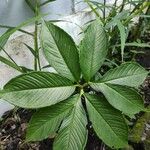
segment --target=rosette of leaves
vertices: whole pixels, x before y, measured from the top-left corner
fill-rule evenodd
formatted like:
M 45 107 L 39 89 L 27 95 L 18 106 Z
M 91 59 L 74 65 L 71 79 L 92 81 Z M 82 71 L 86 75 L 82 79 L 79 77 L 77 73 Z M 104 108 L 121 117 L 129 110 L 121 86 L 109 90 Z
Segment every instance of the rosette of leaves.
M 38 141 L 47 138 L 51 135 L 56 135 L 54 140 L 53 149 L 60 150 L 60 149 L 69 150 L 79 150 L 84 149 L 87 141 L 88 132 L 87 127 L 88 122 L 87 115 L 98 137 L 107 145 L 114 148 L 120 148 L 125 147 L 128 143 L 128 129 L 123 114 L 130 116 L 144 110 L 143 101 L 136 89 L 142 84 L 148 73 L 144 68 L 135 63 L 125 63 L 120 66 L 109 71 L 97 81 L 94 77 L 99 70 L 105 60 L 108 49 L 108 38 L 104 29 L 98 21 L 92 22 L 87 29 L 78 50 L 76 45 L 71 37 L 63 30 L 49 22 L 45 22 L 43 21 L 41 29 L 41 36 L 40 34 L 41 45 L 46 58 L 49 63 L 59 74 L 38 71 L 20 75 L 8 82 L 0 92 L 0 97 L 9 102 L 20 107 L 26 108 L 37 109 L 36 113 L 32 117 L 27 130 L 27 141 Z M 85 89 L 90 87 L 93 94 L 89 94 Z

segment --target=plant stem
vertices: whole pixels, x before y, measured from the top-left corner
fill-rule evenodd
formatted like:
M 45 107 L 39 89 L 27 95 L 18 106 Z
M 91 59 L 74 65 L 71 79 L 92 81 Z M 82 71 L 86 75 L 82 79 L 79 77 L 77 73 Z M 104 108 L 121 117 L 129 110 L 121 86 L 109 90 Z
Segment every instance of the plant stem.
M 85 1 L 91 9 L 95 14 L 97 17 L 100 17 L 99 13 L 96 11 L 94 7 L 90 4 L 89 0 L 85 0 Z
M 32 11 L 35 12 L 35 8 L 34 7 L 31 3 L 30 0 L 25 0 L 25 1 Z
M 78 83 L 76 86 L 76 87 L 80 87 L 78 88 L 82 89 L 87 86 L 88 86 L 88 83 L 85 83 L 82 85 Z
M 98 18 L 100 18 L 101 21 L 104 25 L 104 20 L 103 19 L 93 6 L 91 5 L 89 0 L 84 0 L 95 14 Z
M 80 95 L 81 97 L 84 93 L 84 90 L 82 88 L 80 91 Z
M 34 68 L 37 72 L 39 66 L 39 70 L 41 70 L 39 55 L 38 40 L 38 21 L 35 22 L 35 26 L 34 41 L 34 47 L 36 56 L 35 57 L 34 64 Z M 39 14 L 39 4 L 38 0 L 36 0 L 35 17 L 36 16 L 40 15 Z
M 133 15 L 130 15 L 126 21 L 123 23 L 126 24 L 131 20 L 133 19 L 131 18 L 133 18 L 143 11 L 145 8 L 150 6 L 150 2 L 145 2 L 139 9 L 134 11 L 132 14 Z
M 139 8 L 141 5 L 141 3 L 138 3 L 131 12 L 130 15 L 134 13 L 135 11 L 135 10 L 139 9 Z
M 123 0 L 119 13 L 120 11 L 121 13 L 124 8 L 126 0 Z
M 71 5 L 72 9 L 71 7 L 72 11 L 72 14 L 75 13 L 75 0 L 72 0 L 72 7 Z
M 106 0 L 104 0 L 104 4 L 103 17 L 105 21 L 106 13 L 106 7 L 105 9 L 106 4 Z
M 115 8 L 117 5 L 117 1 L 119 0 L 115 0 L 114 4 Z

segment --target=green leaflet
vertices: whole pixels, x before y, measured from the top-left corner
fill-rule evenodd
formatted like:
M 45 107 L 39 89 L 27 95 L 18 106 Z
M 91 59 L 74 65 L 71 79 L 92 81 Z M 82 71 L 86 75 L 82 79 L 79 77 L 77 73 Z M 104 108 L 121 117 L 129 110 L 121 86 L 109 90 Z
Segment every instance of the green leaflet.
M 58 27 L 49 22 L 43 22 L 42 26 L 41 35 L 41 44 L 46 58 L 49 63 L 58 73 L 67 78 L 73 81 L 78 81 L 80 77 L 80 73 L 79 58 L 77 49 L 75 44 L 73 40 L 68 34 Z
M 23 72 L 21 68 L 21 67 L 18 66 L 13 62 L 1 56 L 0 57 L 0 62 L 1 62 L 11 67 L 20 72 Z
M 99 91 L 103 93 L 111 105 L 118 109 L 124 113 L 128 115 L 128 114 L 132 114 L 131 115 L 139 112 L 140 111 L 144 110 L 143 101 L 140 95 L 134 90 L 130 88 L 129 87 L 134 87 L 137 88 L 142 84 L 148 73 L 146 70 L 136 63 L 125 63 L 120 66 L 107 72 L 100 80 L 94 83 L 90 83 L 91 87 L 97 91 Z M 130 86 L 128 87 L 127 87 L 125 86 Z
M 142 67 L 138 64 L 136 63 L 125 63 L 120 66 L 116 68 L 112 69 L 105 74 L 101 80 L 97 81 L 97 83 L 95 84 L 100 85 L 102 83 L 107 83 L 119 85 L 123 85 L 127 86 L 134 87 L 138 88 L 144 81 L 147 75 L 148 75 L 148 71 L 147 71 Z
M 46 0 L 46 1 L 40 4 L 40 6 L 43 6 L 51 2 L 55 1 L 57 0 Z
M 130 14 L 129 10 L 123 10 L 123 11 L 114 16 L 105 26 L 106 29 L 108 29 L 112 27 L 112 26 L 116 26 L 117 25 L 117 21 L 121 22 L 123 19 L 127 19 L 125 18 Z
M 128 87 L 117 85 L 108 84 L 102 83 L 97 85 L 96 83 L 90 83 L 91 87 L 97 91 L 99 91 L 103 93 L 110 104 L 117 109 L 128 115 L 129 114 L 135 114 L 139 112 L 144 110 L 144 107 L 142 97 L 134 90 Z
M 121 51 L 122 63 L 124 59 L 124 51 L 126 39 L 126 33 L 125 28 L 121 21 L 119 20 L 115 20 L 117 24 L 120 34 L 121 44 Z
M 7 38 L 1 39 L 1 37 L 6 36 L 4 35 L 8 33 L 13 29 L 8 29 L 2 36 L 1 34 L 0 41 L 0 52 L 3 47 L 4 47 L 8 40 L 10 36 L 5 37 Z
M 97 20 L 98 21 L 94 21 L 88 28 L 85 34 L 85 36 L 81 44 L 80 49 L 80 66 L 82 71 L 83 77 L 84 77 L 86 81 L 90 81 L 90 80 L 96 73 L 99 70 L 103 63 L 107 54 L 108 49 L 107 48 L 108 45 L 106 33 L 105 32 L 99 21 Z
M 57 103 L 59 104 L 52 105 L 52 106 L 40 109 L 33 115 L 28 127 L 27 134 L 27 141 L 38 141 L 47 138 L 50 134 L 54 134 L 58 129 L 59 125 L 60 127 L 61 122 L 64 118 L 69 112 L 70 111 L 74 108 L 74 106 L 77 101 L 79 97 L 79 95 L 76 95 L 64 101 Z
M 29 49 L 27 50 L 31 50 L 29 51 L 34 55 L 32 56 L 37 57 L 36 54 L 35 50 L 31 47 L 28 45 L 24 43 L 24 45 Z
M 17 77 L 8 82 L 4 87 L 4 88 L 0 93 L 0 97 L 5 100 L 11 103 L 20 107 L 27 108 L 39 108 L 49 106 L 58 103 L 58 102 L 66 99 L 67 98 L 74 92 L 75 88 L 71 81 L 57 74 L 50 73 L 46 72 L 33 72 L 25 74 L 24 74 Z
M 102 97 L 94 95 L 85 94 L 87 107 L 88 112 L 90 121 L 91 121 L 94 129 L 99 137 L 100 138 L 108 145 L 111 147 L 116 148 L 121 148 L 126 146 L 128 142 L 128 131 L 127 126 L 123 117 L 121 114 L 121 112 L 115 109 L 108 103 L 104 97 Z
M 86 144 L 87 138 L 87 131 L 86 127 L 87 123 L 86 115 L 81 102 L 81 97 L 79 97 L 78 100 L 74 106 L 74 107 L 70 112 L 63 122 L 58 133 L 58 135 L 55 140 L 54 143 L 54 150 L 61 150 L 59 149 L 68 150 L 84 150 Z

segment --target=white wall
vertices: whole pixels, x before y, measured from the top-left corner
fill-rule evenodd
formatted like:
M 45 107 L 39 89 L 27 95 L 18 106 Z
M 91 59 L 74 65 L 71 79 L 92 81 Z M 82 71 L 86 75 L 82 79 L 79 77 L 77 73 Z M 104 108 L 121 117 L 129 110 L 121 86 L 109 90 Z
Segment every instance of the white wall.
M 21 22 L 27 19 L 27 18 L 31 18 L 33 15 L 32 11 L 30 9 L 27 5 L 24 0 L 0 0 L 0 24 L 3 25 L 15 26 L 19 24 Z M 0 33 L 4 32 L 5 30 L 0 28 Z
M 34 14 L 33 13 L 26 3 L 25 0 L 0 0 L 0 24 L 3 25 L 15 26 L 27 19 L 33 17 Z M 83 3 L 79 3 L 78 5 L 79 0 L 56 0 L 56 1 L 50 3 L 41 8 L 41 12 L 43 13 L 47 13 L 49 14 L 47 18 L 48 19 L 56 19 L 61 18 L 65 16 L 72 15 L 70 14 L 76 13 L 83 10 L 85 8 L 85 4 Z M 1 33 L 5 30 L 1 29 L 0 28 L 0 33 Z M 41 2 L 44 2 L 46 0 L 41 0 Z M 31 0 L 33 1 L 35 0 Z M 83 0 L 80 0 L 81 1 Z
M 33 17 L 34 14 L 33 13 L 26 3 L 25 0 L 0 0 L 0 24 L 3 25 L 16 26 L 20 23 L 24 21 L 29 18 Z M 41 12 L 43 13 L 50 14 L 46 17 L 49 21 L 49 19 L 56 19 L 61 18 L 65 16 L 72 15 L 72 14 L 84 11 L 85 8 L 87 8 L 87 6 L 83 1 L 85 0 L 57 0 L 55 1 L 50 3 L 41 8 Z M 0 28 L 0 34 L 6 30 Z M 103 2 L 103 0 L 102 0 L 96 0 L 94 1 Z M 41 2 L 44 2 L 46 0 L 41 0 Z M 32 0 L 30 1 L 34 1 L 36 0 Z M 111 0 L 112 1 L 110 2 L 114 1 L 115 0 Z M 107 0 L 107 1 L 111 1 L 109 0 Z

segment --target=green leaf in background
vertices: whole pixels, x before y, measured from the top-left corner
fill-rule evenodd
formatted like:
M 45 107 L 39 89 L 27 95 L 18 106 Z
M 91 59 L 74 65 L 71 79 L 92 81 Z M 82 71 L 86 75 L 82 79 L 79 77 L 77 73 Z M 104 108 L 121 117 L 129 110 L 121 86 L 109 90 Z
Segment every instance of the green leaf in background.
M 25 0 L 26 3 L 30 8 L 34 13 L 35 11 L 35 2 L 37 1 Z
M 64 100 L 70 96 L 74 91 L 75 87 L 70 80 L 59 75 L 51 73 L 45 72 L 32 72 L 30 73 L 24 74 L 17 77 L 8 82 L 4 87 L 5 88 L 1 91 L 0 92 L 0 97 L 5 100 L 11 103 L 20 107 L 27 108 L 39 108 L 49 106 L 57 103 L 60 101 Z
M 5 36 L 5 34 L 6 34 L 12 30 L 13 29 L 8 29 L 0 38 L 1 39 L 0 42 L 0 51 L 1 51 L 3 47 L 4 47 L 8 40 L 10 36 L 6 36 L 8 37 L 2 40 L 1 37 Z
M 90 83 L 91 87 L 97 91 L 101 92 L 103 93 L 110 104 L 117 109 L 128 115 L 128 114 L 132 115 L 144 110 L 144 106 L 142 98 L 135 90 L 125 86 L 116 85 L 101 83 L 102 84 Z
M 46 0 L 46 1 L 40 4 L 40 6 L 43 6 L 51 2 L 57 1 L 55 0 Z
M 13 62 L 1 56 L 0 57 L 0 62 L 1 62 L 9 66 L 14 69 L 20 71 L 18 72 L 23 72 L 21 68 L 22 67 L 20 67 Z
M 33 55 L 35 57 L 37 57 L 36 54 L 35 50 L 31 47 L 25 43 L 24 44 L 30 51 Z
M 31 121 L 29 122 L 29 126 L 27 130 L 27 135 L 26 140 L 29 141 L 37 141 L 42 140 L 48 137 L 49 135 L 54 134 L 55 134 L 62 121 L 64 118 L 68 113 L 70 111 L 74 108 L 74 106 L 77 101 L 79 97 L 79 95 L 76 95 L 64 101 L 57 103 L 59 104 L 51 105 L 53 106 L 43 108 L 38 110 L 32 117 Z
M 75 44 L 72 38 L 64 31 L 58 27 L 49 22 L 50 23 L 43 22 L 41 32 L 41 44 L 46 58 L 49 63 L 58 73 L 67 78 L 73 81 L 78 81 L 80 77 L 80 73 L 79 58 L 77 49 Z
M 146 48 L 150 48 L 150 44 L 146 43 L 143 43 L 133 42 L 131 43 L 125 43 L 125 47 L 137 47 Z M 133 50 L 137 53 L 142 53 L 140 52 L 144 53 L 146 52 L 136 49 L 138 50 Z M 121 45 L 122 44 L 119 44 L 115 45 L 115 47 L 120 47 Z M 131 53 L 133 51 L 132 49 Z
M 136 63 L 125 63 L 121 65 L 120 66 L 110 70 L 100 79 L 102 80 L 97 81 L 96 85 L 103 83 L 107 83 L 119 85 L 123 85 L 137 88 L 143 83 L 148 74 L 148 70 L 147 72 L 143 67 Z
M 89 2 L 96 6 L 96 8 L 97 8 L 103 11 L 104 8 L 110 9 L 109 10 L 114 8 L 115 6 L 108 4 L 104 4 L 103 2 L 91 1 Z
M 121 148 L 126 146 L 128 142 L 128 129 L 124 119 L 122 115 L 121 116 L 121 112 L 113 108 L 107 101 L 104 97 L 97 96 L 95 95 L 91 95 L 85 94 L 87 107 L 87 110 L 89 114 L 89 118 L 92 123 L 93 127 L 99 138 L 103 140 L 108 146 L 115 148 Z
M 108 22 L 107 23 L 105 26 L 105 29 L 108 29 L 112 27 L 112 26 L 116 26 L 117 25 L 117 21 L 121 22 L 123 20 L 127 18 L 127 16 L 131 15 L 130 14 L 130 11 L 128 10 L 123 10 L 122 12 L 118 13 L 113 17 L 111 15 L 112 19 Z
M 125 43 L 125 46 L 129 46 L 142 47 L 146 47 L 150 48 L 150 44 L 146 43 L 143 43 L 134 42 L 130 43 Z
M 85 78 L 87 82 L 88 81 L 93 77 L 100 68 L 104 61 L 107 54 L 107 45 L 108 47 L 107 37 L 105 32 L 99 21 L 97 20 L 98 21 L 94 21 L 88 28 L 85 34 L 85 36 L 81 44 L 80 51 L 80 65 L 83 75 L 84 79 Z
M 121 45 L 121 53 L 122 63 L 124 59 L 124 51 L 126 39 L 126 35 L 127 37 L 124 25 L 120 22 L 122 21 L 116 20 L 117 25 L 120 33 Z
M 59 149 L 68 150 L 84 150 L 86 144 L 87 138 L 87 131 L 86 127 L 87 123 L 86 115 L 81 102 L 81 97 L 78 97 L 78 100 L 74 106 L 74 108 L 72 110 L 65 119 L 62 124 L 58 133 L 58 136 L 56 138 L 54 142 L 54 150 L 61 150 Z

